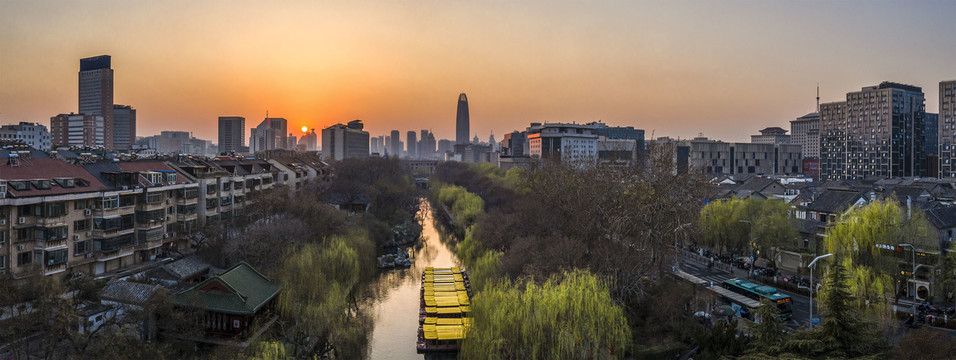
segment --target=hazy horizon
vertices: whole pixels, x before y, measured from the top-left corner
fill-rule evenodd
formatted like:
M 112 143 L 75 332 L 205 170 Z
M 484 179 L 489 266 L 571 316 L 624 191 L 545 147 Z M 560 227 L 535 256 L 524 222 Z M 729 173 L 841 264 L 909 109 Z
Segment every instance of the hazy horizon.
M 0 10 L 0 123 L 37 122 L 49 126 L 50 116 L 77 111 L 77 76 L 80 58 L 110 54 L 115 76 L 114 103 L 136 107 L 138 136 L 156 135 L 162 130 L 192 131 L 195 136 L 217 142 L 218 116 L 245 116 L 246 134 L 266 116 L 288 118 L 290 132 L 300 137 L 302 125 L 318 129 L 360 118 L 373 137 L 395 130 L 433 129 L 438 139 L 453 139 L 458 93 L 465 92 L 469 99 L 471 134 L 485 142 L 492 131 L 498 140 L 507 132 L 524 129 L 531 122 L 602 122 L 645 129 L 647 138 L 663 136 L 690 138 L 698 134 L 726 141 L 746 141 L 764 127 L 778 126 L 789 130 L 789 121 L 815 110 L 816 87 L 819 82 L 821 102 L 844 101 L 845 93 L 888 80 L 923 87 L 927 112 L 938 112 L 938 82 L 956 78 L 953 17 L 956 13 L 956 2 L 861 1 L 857 2 L 754 2 L 750 1 L 692 2 L 442 2 L 369 2 L 321 3 L 295 0 L 276 4 L 247 1 L 161 2 L 137 1 L 3 1 Z

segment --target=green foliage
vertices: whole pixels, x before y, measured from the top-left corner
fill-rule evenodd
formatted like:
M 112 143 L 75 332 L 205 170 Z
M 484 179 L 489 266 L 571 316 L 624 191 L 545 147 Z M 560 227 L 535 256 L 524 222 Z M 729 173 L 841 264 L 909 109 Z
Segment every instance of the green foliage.
M 882 351 L 885 347 L 883 338 L 873 330 L 872 324 L 865 319 L 855 305 L 854 294 L 849 290 L 849 280 L 847 272 L 843 265 L 844 261 L 838 258 L 834 262 L 827 274 L 825 283 L 820 297 L 823 310 L 823 319 L 818 338 L 820 340 L 821 350 L 828 353 L 832 356 L 858 356 L 872 354 Z
M 484 202 L 481 197 L 469 192 L 464 187 L 453 185 L 439 185 L 437 188 L 437 198 L 439 203 L 447 207 L 455 219 L 456 230 L 462 233 L 477 220 L 478 216 L 482 214 L 484 210 Z
M 956 252 L 952 251 L 946 251 L 942 261 L 942 266 L 940 267 L 939 286 L 937 287 L 940 300 L 941 299 L 945 299 L 948 303 L 952 304 L 956 303 Z
M 752 344 L 755 350 L 768 354 L 775 354 L 779 352 L 779 346 L 785 338 L 785 325 L 779 316 L 779 312 L 775 304 L 767 299 L 763 299 L 760 306 L 755 312 L 756 317 L 760 322 L 753 324 L 753 330 L 754 340 Z
M 927 221 L 921 211 L 915 211 L 912 219 L 907 220 L 905 211 L 893 200 L 878 200 L 861 207 L 851 209 L 836 223 L 827 228 L 827 235 L 824 241 L 826 251 L 835 255 L 848 274 L 848 289 L 856 300 L 855 305 L 869 314 L 885 317 L 889 315 L 884 306 L 895 291 L 893 281 L 897 267 L 897 259 L 875 245 L 881 244 L 894 245 L 908 242 L 920 247 L 926 244 L 929 237 Z
M 363 269 L 371 267 L 371 260 L 364 254 L 374 247 L 363 233 L 355 233 L 343 236 L 333 236 L 324 244 L 307 244 L 291 253 L 283 264 L 278 276 L 283 288 L 277 303 L 277 308 L 286 326 L 285 339 L 292 357 L 323 355 L 324 349 L 329 348 L 340 357 L 346 354 L 358 355 L 362 351 L 361 346 L 355 348 L 356 336 L 363 340 L 367 323 L 352 309 L 350 302 L 354 297 Z
M 737 334 L 737 321 L 735 317 L 734 320 L 728 324 L 719 322 L 711 328 L 701 331 L 696 338 L 696 343 L 700 346 L 698 354 L 693 359 L 710 360 L 723 359 L 729 356 L 738 356 L 744 353 L 749 343 L 748 339 Z
M 487 285 L 496 283 L 501 278 L 500 263 L 503 254 L 489 251 L 485 251 L 482 255 L 469 265 L 470 280 L 472 288 L 480 290 L 484 289 Z
M 797 237 L 797 233 L 790 221 L 788 204 L 779 200 L 763 200 L 752 198 L 744 200 L 736 198 L 713 201 L 702 208 L 698 223 L 701 233 L 702 244 L 723 251 L 727 250 L 750 253 L 751 249 L 749 240 L 752 235 L 761 254 L 773 262 L 779 249 L 783 247 L 793 246 Z M 753 224 L 751 229 L 749 224 L 741 221 L 748 221 Z
M 459 355 L 462 359 L 501 359 L 510 358 L 533 359 L 570 359 L 591 358 L 598 359 L 621 358 L 629 341 L 629 329 L 622 309 L 610 296 L 607 285 L 596 276 L 582 270 L 574 270 L 553 278 L 541 285 L 530 282 L 524 284 L 524 289 L 505 283 L 486 288 L 475 297 L 473 308 L 475 324 L 468 332 Z

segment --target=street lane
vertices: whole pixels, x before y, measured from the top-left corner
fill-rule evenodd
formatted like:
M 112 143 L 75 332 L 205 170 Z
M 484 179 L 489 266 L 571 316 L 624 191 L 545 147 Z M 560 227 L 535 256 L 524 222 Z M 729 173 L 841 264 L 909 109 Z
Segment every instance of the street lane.
M 708 269 L 706 265 L 684 256 L 680 256 L 682 270 L 706 281 L 713 282 L 714 285 L 718 285 L 725 280 L 737 277 L 743 279 L 747 279 L 747 272 L 741 269 L 733 268 L 733 273 L 726 271 L 713 268 Z M 782 290 L 778 288 L 778 291 L 791 296 L 793 312 L 793 318 L 786 324 L 792 328 L 805 327 L 809 320 L 809 298 L 805 296 Z M 814 302 L 814 313 L 819 317 L 818 310 Z

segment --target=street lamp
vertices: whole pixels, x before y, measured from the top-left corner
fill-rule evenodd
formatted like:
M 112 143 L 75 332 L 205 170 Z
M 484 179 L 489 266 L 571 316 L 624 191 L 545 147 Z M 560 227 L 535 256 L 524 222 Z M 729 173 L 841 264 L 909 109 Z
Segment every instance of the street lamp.
M 910 294 L 909 289 L 907 286 L 908 294 L 912 295 L 913 299 L 912 304 L 912 311 L 914 321 L 916 316 L 915 312 L 916 296 L 916 270 L 920 267 L 915 265 L 915 257 L 916 249 L 914 245 L 910 244 L 899 244 L 900 247 L 906 247 L 911 249 L 912 255 L 912 268 L 913 266 L 912 275 L 912 280 L 913 292 Z M 921 267 L 923 264 L 920 264 Z
M 754 269 L 756 264 L 755 247 L 756 247 L 755 240 L 752 233 L 753 227 L 753 223 L 748 220 L 738 220 L 742 223 L 748 223 L 750 231 L 749 230 L 749 235 L 750 240 L 748 241 L 752 244 L 752 248 L 751 261 L 750 270 L 748 274 L 748 278 L 753 278 Z
M 813 280 L 813 266 L 818 260 L 829 257 L 833 255 L 832 252 L 824 255 L 819 256 L 813 259 L 808 266 L 810 273 L 810 288 L 809 286 L 810 294 L 809 300 L 810 305 L 809 310 L 809 327 L 812 331 L 813 319 L 812 313 L 813 309 L 812 303 L 813 295 L 813 287 L 814 289 Z

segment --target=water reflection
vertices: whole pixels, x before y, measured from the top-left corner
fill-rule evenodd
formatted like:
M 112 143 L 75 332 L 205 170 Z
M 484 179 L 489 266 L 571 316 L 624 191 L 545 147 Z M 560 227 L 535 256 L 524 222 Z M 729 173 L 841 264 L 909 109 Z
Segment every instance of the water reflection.
M 370 342 L 369 359 L 423 359 L 422 355 L 416 353 L 416 344 L 420 298 L 421 276 L 424 267 L 443 267 L 458 266 L 458 260 L 455 256 L 441 240 L 442 236 L 446 236 L 435 219 L 427 201 L 422 199 L 419 210 L 423 217 L 422 241 L 413 248 L 412 258 L 415 260 L 410 268 L 383 272 L 371 287 L 375 322 Z M 454 359 L 455 355 L 429 356 L 425 359 Z

